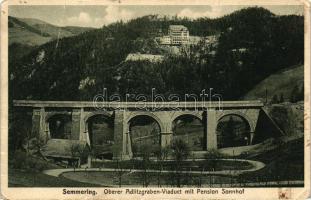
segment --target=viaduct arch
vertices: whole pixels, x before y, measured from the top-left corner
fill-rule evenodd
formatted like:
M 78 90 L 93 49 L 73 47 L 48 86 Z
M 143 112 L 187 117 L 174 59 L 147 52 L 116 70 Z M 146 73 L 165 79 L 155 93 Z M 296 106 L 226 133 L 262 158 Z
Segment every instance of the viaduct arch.
M 130 138 L 129 129 L 129 124 L 130 120 L 137 116 L 148 116 L 155 120 L 159 125 L 161 131 L 160 136 L 160 146 L 164 147 L 169 145 L 173 137 L 172 125 L 175 119 L 184 115 L 189 115 L 201 120 L 204 127 L 204 149 L 217 149 L 217 136 L 216 131 L 218 123 L 224 116 L 233 115 L 239 116 L 246 120 L 250 126 L 251 140 L 254 136 L 258 120 L 259 112 L 263 106 L 263 103 L 259 101 L 227 101 L 221 102 L 221 107 L 219 102 L 140 102 L 114 102 L 110 102 L 109 105 L 105 105 L 102 109 L 97 109 L 92 102 L 68 101 L 41 101 L 13 100 L 14 107 L 19 108 L 31 108 L 33 113 L 32 118 L 32 132 L 45 141 L 51 139 L 49 127 L 49 119 L 54 116 L 62 114 L 70 116 L 72 125 L 70 140 L 76 140 L 85 141 L 90 144 L 88 129 L 88 120 L 92 117 L 98 115 L 106 116 L 112 118 L 114 143 L 113 154 L 113 158 L 130 159 L 133 155 L 131 148 L 129 145 Z

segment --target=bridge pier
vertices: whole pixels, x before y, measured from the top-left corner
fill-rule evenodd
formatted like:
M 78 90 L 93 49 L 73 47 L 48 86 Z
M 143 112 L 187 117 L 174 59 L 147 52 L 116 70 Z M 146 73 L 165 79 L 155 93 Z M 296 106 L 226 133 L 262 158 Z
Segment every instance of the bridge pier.
M 253 131 L 251 131 L 250 134 L 250 138 L 249 145 L 252 145 L 253 144 L 253 140 L 255 132 Z
M 205 112 L 206 114 L 206 116 L 204 118 L 206 119 L 206 123 L 205 123 L 207 127 L 204 129 L 208 132 L 204 133 L 206 134 L 206 139 L 207 139 L 206 143 L 207 149 L 217 149 L 217 138 L 216 131 L 217 123 L 216 114 L 216 110 L 214 109 L 209 109 Z
M 127 124 L 124 123 L 125 121 L 124 111 L 117 110 L 115 111 L 114 128 L 114 136 L 113 155 L 113 159 L 119 159 L 123 160 L 130 159 L 132 156 L 132 154 L 130 146 L 130 138 L 129 131 L 127 127 Z
M 171 142 L 173 135 L 173 133 L 171 132 L 161 132 L 161 147 L 163 148 L 169 146 Z
M 79 140 L 81 133 L 81 116 L 82 112 L 80 108 L 78 109 L 73 109 L 72 114 L 72 124 L 71 135 L 71 139 L 75 140 Z
M 40 107 L 42 108 L 35 108 L 33 109 L 32 122 L 32 134 L 35 135 L 41 140 L 42 140 L 45 144 L 48 139 L 48 137 L 46 133 L 45 118 L 45 111 L 44 107 Z
M 85 114 L 84 109 L 85 108 L 80 108 L 80 127 L 79 136 L 78 136 L 80 141 L 84 141 L 88 143 L 90 146 L 90 141 L 88 141 L 87 128 L 86 121 L 84 121 Z

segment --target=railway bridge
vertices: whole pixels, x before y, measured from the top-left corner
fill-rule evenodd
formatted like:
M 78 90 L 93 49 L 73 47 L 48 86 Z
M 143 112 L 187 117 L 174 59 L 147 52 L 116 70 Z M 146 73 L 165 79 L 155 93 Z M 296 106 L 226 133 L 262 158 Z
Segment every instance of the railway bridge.
M 127 159 L 133 157 L 133 139 L 131 133 L 131 123 L 132 119 L 143 116 L 152 119 L 159 126 L 159 132 L 158 136 L 159 140 L 156 145 L 163 147 L 168 146 L 174 137 L 174 122 L 182 116 L 190 116 L 202 122 L 202 136 L 200 142 L 203 151 L 210 149 L 222 148 L 218 141 L 220 138 L 217 132 L 218 127 L 222 119 L 228 116 L 234 116 L 239 118 L 245 123 L 248 128 L 247 130 L 246 145 L 251 145 L 256 134 L 256 129 L 258 125 L 259 114 L 264 104 L 259 101 L 241 101 L 205 102 L 96 102 L 74 101 L 44 101 L 14 100 L 13 104 L 15 109 L 25 109 L 32 113 L 32 133 L 46 142 L 53 138 L 84 141 L 90 145 L 96 138 L 92 137 L 90 133 L 91 119 L 97 116 L 102 116 L 111 121 L 111 127 L 110 138 L 104 137 L 100 140 L 105 140 L 104 144 L 110 144 L 113 158 L 118 158 Z M 57 118 L 62 119 L 66 119 L 71 123 L 64 128 L 66 133 L 59 137 L 53 133 L 53 125 L 60 126 L 62 121 L 57 121 Z

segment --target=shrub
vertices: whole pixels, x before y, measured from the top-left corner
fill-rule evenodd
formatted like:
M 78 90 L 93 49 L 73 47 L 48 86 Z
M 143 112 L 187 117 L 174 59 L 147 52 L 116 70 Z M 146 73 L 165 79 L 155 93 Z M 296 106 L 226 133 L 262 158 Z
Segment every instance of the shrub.
M 32 156 L 23 151 L 19 150 L 13 154 L 9 156 L 9 168 L 13 169 L 17 169 L 24 170 L 31 172 L 36 172 L 51 168 L 57 168 L 59 167 L 54 164 L 50 163 L 38 157 Z
M 174 139 L 171 144 L 172 154 L 176 161 L 181 161 L 187 159 L 187 158 L 190 154 L 190 150 L 188 146 L 183 140 L 179 139 Z
M 205 155 L 206 160 L 207 159 L 204 167 L 209 170 L 215 170 L 217 168 L 218 160 L 216 159 L 220 159 L 228 157 L 228 156 L 222 153 L 221 153 L 216 149 L 211 149 L 207 150 L 207 151 Z
M 22 150 L 19 150 L 15 151 L 13 155 L 10 155 L 9 162 L 10 168 L 19 169 L 23 169 L 21 168 L 25 167 L 26 159 L 26 152 L 20 151 Z
M 171 149 L 168 147 L 160 147 L 155 150 L 155 155 L 159 161 L 161 161 L 166 160 L 169 154 Z

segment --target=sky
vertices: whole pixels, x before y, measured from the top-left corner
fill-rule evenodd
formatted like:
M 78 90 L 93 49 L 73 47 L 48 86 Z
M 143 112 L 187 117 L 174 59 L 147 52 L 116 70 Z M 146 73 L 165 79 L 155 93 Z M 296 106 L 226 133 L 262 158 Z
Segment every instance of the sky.
M 11 5 L 9 8 L 9 15 L 12 16 L 22 18 L 32 18 L 39 19 L 54 25 L 61 26 L 70 26 L 93 27 L 101 27 L 120 20 L 127 21 L 134 18 L 152 14 L 186 17 L 194 19 L 201 17 L 217 18 L 249 6 L 230 6 L 190 5 L 159 5 L 155 6 L 145 5 L 110 5 L 106 6 L 102 5 L 72 6 L 74 5 L 59 6 L 61 5 L 53 6 L 44 6 L 40 5 L 36 6 L 21 6 Z M 275 14 L 280 15 L 288 15 L 290 14 L 303 15 L 303 6 L 261 6 L 268 9 Z

